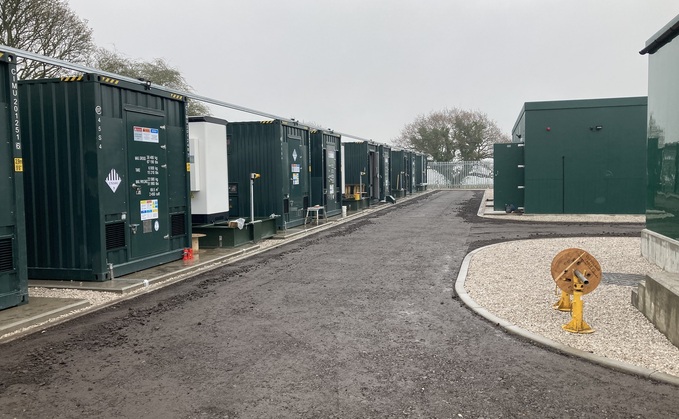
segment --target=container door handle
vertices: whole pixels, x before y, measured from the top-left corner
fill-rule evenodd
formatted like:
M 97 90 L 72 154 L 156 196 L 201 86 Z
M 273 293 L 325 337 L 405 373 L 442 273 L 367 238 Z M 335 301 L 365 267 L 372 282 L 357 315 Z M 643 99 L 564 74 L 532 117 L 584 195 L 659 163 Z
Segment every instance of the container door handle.
M 137 229 L 139 225 L 140 224 L 130 224 L 129 226 L 131 229 L 133 234 L 136 234 L 137 233 Z

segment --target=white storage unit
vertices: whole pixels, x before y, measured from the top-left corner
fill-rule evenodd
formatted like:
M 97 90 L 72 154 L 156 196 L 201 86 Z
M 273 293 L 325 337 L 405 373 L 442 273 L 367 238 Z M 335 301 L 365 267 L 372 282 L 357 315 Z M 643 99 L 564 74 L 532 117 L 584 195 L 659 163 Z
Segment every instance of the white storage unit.
M 226 121 L 221 119 L 207 116 L 189 117 L 189 143 L 191 168 L 190 175 L 192 224 L 209 224 L 228 220 L 229 205 L 227 145 Z

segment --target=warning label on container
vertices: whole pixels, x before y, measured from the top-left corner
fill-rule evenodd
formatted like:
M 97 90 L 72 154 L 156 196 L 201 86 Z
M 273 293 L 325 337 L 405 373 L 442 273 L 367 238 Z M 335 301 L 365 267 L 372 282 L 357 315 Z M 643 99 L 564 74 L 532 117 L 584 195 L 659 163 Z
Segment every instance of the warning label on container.
M 154 200 L 144 200 L 140 201 L 141 220 L 159 219 L 158 208 L 158 200 L 156 199 Z
M 142 142 L 155 143 L 159 143 L 159 131 L 157 128 L 153 128 L 134 126 L 133 129 L 134 137 L 134 141 Z
M 105 180 L 108 186 L 109 186 L 113 193 L 115 193 L 117 189 L 121 182 L 121 178 L 115 170 L 116 169 L 111 169 L 110 173 L 108 175 Z
M 300 181 L 300 177 L 299 173 L 293 173 L 292 176 L 292 184 L 295 185 L 299 185 Z
M 299 164 L 291 164 L 291 172 L 294 173 L 300 173 L 301 171 L 301 165 Z

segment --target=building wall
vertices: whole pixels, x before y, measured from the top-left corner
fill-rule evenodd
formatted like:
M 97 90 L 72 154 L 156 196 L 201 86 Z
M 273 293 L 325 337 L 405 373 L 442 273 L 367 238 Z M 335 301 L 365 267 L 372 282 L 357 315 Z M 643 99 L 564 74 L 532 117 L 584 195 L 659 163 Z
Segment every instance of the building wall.
M 676 114 L 679 107 L 679 84 L 676 79 L 679 72 L 679 42 L 670 42 L 649 56 L 648 138 L 647 145 L 648 185 L 646 226 L 649 230 L 679 241 L 679 185 L 677 160 L 679 148 L 679 119 Z
M 611 214 L 643 214 L 645 209 L 645 150 L 647 99 L 643 97 L 629 98 L 582 100 L 526 103 L 513 134 L 516 140 L 520 134 L 525 144 L 525 213 Z

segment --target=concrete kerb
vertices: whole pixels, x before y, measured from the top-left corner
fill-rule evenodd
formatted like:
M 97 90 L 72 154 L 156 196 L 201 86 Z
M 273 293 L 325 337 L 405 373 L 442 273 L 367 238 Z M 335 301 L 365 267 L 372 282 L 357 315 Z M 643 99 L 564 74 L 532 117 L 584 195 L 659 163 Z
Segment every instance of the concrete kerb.
M 27 326 L 23 332 L 11 332 L 6 335 L 0 335 L 0 345 L 39 331 L 43 332 L 52 327 L 78 318 L 91 312 L 107 308 L 142 295 L 201 274 L 264 252 L 336 226 L 390 207 L 392 205 L 386 205 L 378 207 L 366 209 L 331 223 L 327 223 L 304 231 L 289 238 L 284 239 L 273 245 L 264 247 L 257 245 L 244 249 L 240 252 L 227 255 L 205 262 L 189 266 L 169 274 L 149 280 L 150 285 L 138 288 L 126 294 L 121 294 L 120 297 L 106 303 L 94 306 L 91 305 L 67 314 L 63 314 L 56 318 L 48 319 L 43 322 Z M 435 190 L 429 190 L 399 200 L 395 205 L 435 192 Z
M 475 250 L 467 254 L 462 263 L 454 286 L 455 292 L 462 302 L 474 312 L 495 325 L 500 327 L 510 333 L 563 354 L 581 358 L 593 363 L 615 370 L 669 384 L 679 386 L 679 377 L 615 360 L 567 346 L 519 327 L 494 315 L 481 306 L 468 295 L 464 287 L 470 264 L 473 257 L 476 253 L 493 247 L 500 244 L 493 244 Z

